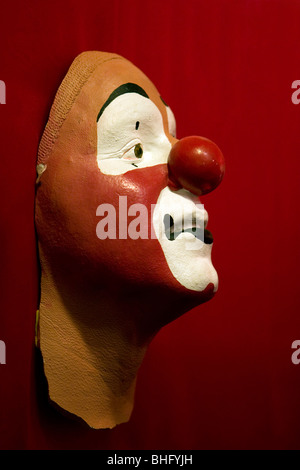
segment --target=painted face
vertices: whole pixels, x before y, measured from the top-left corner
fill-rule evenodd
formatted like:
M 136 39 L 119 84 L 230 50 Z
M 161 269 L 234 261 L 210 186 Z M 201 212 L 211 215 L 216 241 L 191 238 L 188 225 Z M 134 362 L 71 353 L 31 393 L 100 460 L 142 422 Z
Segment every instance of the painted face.
M 42 178 L 42 183 L 37 194 L 37 225 L 41 247 L 46 246 L 45 255 L 68 267 L 69 277 L 79 270 L 90 283 L 108 288 L 112 286 L 127 290 L 146 289 L 164 286 L 168 290 L 186 295 L 190 292 L 196 295 L 198 303 L 214 294 L 218 286 L 218 277 L 211 261 L 212 236 L 206 229 L 208 215 L 199 199 L 199 195 L 212 189 L 221 181 L 223 169 L 216 157 L 214 174 L 218 180 L 216 184 L 209 169 L 212 160 L 208 147 L 215 145 L 207 141 L 177 141 L 175 118 L 170 108 L 165 104 L 156 88 L 146 76 L 131 63 L 120 57 L 103 63 L 83 85 L 66 117 Z M 209 145 L 206 149 L 200 148 L 203 143 Z

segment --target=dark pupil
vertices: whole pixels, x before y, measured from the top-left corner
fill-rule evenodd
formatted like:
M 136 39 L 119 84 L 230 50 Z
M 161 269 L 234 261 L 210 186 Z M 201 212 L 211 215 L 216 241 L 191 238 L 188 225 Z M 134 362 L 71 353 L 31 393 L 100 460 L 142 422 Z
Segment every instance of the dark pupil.
M 143 148 L 142 150 L 141 144 L 137 144 L 136 146 L 135 144 L 134 151 L 136 158 L 142 158 L 143 152 Z

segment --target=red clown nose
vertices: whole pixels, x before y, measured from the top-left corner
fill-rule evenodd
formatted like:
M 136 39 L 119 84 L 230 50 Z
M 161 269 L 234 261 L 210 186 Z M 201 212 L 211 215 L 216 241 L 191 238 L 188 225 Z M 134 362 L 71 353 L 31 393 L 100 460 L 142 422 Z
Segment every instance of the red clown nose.
M 218 146 L 210 140 L 203 137 L 195 136 L 189 136 L 182 139 L 175 143 L 170 152 L 168 160 L 169 176 L 169 186 L 178 188 L 183 187 L 195 195 L 200 196 L 208 193 L 214 190 L 221 182 L 223 178 L 225 170 L 225 163 L 223 155 Z

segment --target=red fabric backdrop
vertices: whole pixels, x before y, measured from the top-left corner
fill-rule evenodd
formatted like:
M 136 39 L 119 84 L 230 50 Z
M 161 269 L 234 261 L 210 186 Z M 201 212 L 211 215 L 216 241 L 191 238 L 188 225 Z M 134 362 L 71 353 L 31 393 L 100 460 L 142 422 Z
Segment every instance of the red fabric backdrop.
M 0 79 L 6 82 L 7 105 L 0 105 L 1 208 L 0 255 L 0 339 L 6 342 L 7 364 L 0 365 L 0 449 L 197 449 L 300 448 L 300 367 L 291 362 L 291 343 L 300 337 L 299 281 L 300 129 L 300 106 L 292 104 L 292 81 L 299 79 L 300 33 L 300 0 L 176 0 L 48 1 L 12 1 L 1 7 L 0 30 Z M 228 164 L 224 182 L 214 193 L 203 198 L 210 215 L 210 226 L 215 236 L 213 258 L 220 277 L 220 290 L 215 298 L 164 328 L 153 341 L 138 376 L 135 407 L 131 421 L 110 431 L 93 431 L 67 420 L 47 406 L 43 381 L 37 371 L 34 349 L 34 328 L 37 297 L 37 275 L 33 211 L 36 151 L 54 94 L 73 58 L 82 51 L 94 49 L 119 53 L 135 63 L 153 80 L 176 114 L 179 137 L 198 133 L 213 140 L 223 149 Z

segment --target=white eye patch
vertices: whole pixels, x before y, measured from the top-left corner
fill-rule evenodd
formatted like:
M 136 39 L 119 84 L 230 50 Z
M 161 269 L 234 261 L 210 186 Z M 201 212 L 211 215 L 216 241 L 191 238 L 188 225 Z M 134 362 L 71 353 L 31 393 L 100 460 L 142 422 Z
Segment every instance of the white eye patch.
M 170 107 L 168 105 L 166 108 L 168 120 L 169 133 L 175 138 L 176 138 L 176 122 L 175 117 Z
M 123 174 L 128 171 L 139 168 L 143 168 L 167 162 L 168 157 L 171 147 L 170 143 L 164 132 L 162 116 L 159 110 L 151 100 L 137 93 L 124 93 L 113 100 L 104 110 L 97 123 L 97 158 L 98 166 L 102 173 L 106 174 L 115 175 Z

